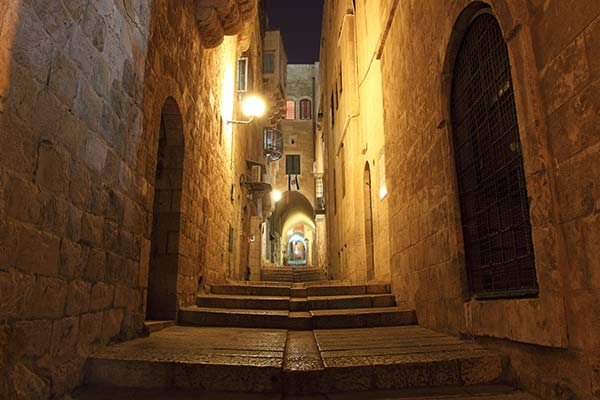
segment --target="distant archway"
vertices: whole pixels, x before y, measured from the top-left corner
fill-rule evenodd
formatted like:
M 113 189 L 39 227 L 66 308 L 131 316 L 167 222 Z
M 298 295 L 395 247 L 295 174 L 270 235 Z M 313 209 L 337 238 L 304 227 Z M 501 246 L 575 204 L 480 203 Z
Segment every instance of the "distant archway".
M 296 232 L 289 238 L 287 246 L 287 251 L 288 261 L 289 265 L 306 265 L 308 256 L 308 247 L 306 239 L 304 235 L 298 232 Z
M 151 241 L 151 253 L 149 273 L 147 308 L 147 318 L 155 320 L 160 319 L 175 319 L 177 310 L 177 278 L 179 262 L 179 241 L 181 214 L 181 197 L 183 176 L 184 146 L 183 123 L 179 107 L 174 99 L 170 97 L 166 101 L 161 114 L 155 185 L 153 212 L 153 221 Z
M 310 266 L 314 263 L 313 259 L 316 234 L 315 217 L 315 212 L 313 207 L 309 200 L 302 193 L 295 191 L 290 191 L 283 193 L 281 200 L 279 200 L 271 217 L 271 227 L 277 238 L 277 245 L 280 249 L 283 264 L 305 265 Z M 303 236 L 302 244 L 304 247 L 305 256 L 304 261 L 298 260 L 293 260 L 293 253 L 290 247 L 291 240 L 299 234 Z
M 374 279 L 375 275 L 374 250 L 373 218 L 372 201 L 372 194 L 371 173 L 368 161 L 365 165 L 364 174 L 364 196 L 365 228 L 366 259 L 367 271 L 367 279 L 370 280 Z

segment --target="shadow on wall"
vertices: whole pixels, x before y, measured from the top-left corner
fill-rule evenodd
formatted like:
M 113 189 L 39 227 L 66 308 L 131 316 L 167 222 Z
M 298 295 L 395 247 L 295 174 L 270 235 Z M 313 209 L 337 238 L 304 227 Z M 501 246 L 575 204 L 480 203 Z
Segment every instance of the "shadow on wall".
M 179 107 L 173 98 L 169 97 L 165 103 L 161 115 L 154 196 L 153 217 L 147 305 L 147 318 L 151 320 L 175 320 L 177 311 L 177 280 L 179 264 L 179 241 L 181 218 L 181 206 L 185 147 L 183 129 L 183 123 Z

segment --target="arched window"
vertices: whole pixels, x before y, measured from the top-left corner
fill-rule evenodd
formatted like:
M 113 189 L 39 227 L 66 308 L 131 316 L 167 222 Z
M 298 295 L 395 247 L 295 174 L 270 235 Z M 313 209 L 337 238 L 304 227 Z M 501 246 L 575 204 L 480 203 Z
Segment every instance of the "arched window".
M 303 120 L 308 120 L 312 119 L 312 106 L 311 101 L 307 99 L 304 99 L 300 101 L 300 119 Z
M 460 44 L 453 72 L 451 104 L 454 152 L 458 180 L 466 259 L 471 295 L 482 298 L 494 298 L 534 295 L 538 293 L 528 201 L 509 57 L 507 46 L 496 18 L 485 11 L 473 19 Z
M 296 118 L 296 102 L 293 100 L 288 100 L 286 104 L 287 104 L 287 106 L 286 119 L 291 120 L 297 119 Z

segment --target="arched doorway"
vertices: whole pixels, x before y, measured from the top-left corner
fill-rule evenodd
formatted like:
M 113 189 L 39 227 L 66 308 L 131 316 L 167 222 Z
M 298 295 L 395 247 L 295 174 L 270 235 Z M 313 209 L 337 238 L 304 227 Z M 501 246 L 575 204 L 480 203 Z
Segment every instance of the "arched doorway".
M 147 319 L 154 320 L 175 319 L 177 310 L 177 279 L 179 260 L 179 240 L 181 217 L 181 200 L 184 154 L 184 147 L 183 124 L 179 108 L 174 98 L 168 98 L 161 113 L 159 140 L 156 167 L 155 189 L 153 211 L 153 222 L 151 240 L 151 253 L 149 273 L 147 308 Z
M 371 280 L 375 278 L 374 246 L 373 221 L 372 196 L 371 173 L 368 161 L 365 165 L 364 174 L 364 196 L 365 230 L 366 257 L 367 275 L 367 280 Z

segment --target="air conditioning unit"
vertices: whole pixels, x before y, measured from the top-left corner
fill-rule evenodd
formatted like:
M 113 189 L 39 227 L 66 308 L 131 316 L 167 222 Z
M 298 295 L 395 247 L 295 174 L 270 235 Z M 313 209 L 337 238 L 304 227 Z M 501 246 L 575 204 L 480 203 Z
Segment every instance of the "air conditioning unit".
M 251 169 L 251 182 L 262 182 L 262 167 L 259 165 L 253 165 Z

